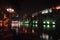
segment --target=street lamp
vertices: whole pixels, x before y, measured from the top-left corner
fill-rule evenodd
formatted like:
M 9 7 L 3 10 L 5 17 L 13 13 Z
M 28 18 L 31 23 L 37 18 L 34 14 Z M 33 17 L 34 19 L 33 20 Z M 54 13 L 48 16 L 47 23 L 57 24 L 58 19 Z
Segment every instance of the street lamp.
M 15 10 L 11 8 L 7 8 L 6 10 L 11 13 L 15 12 L 13 11 Z

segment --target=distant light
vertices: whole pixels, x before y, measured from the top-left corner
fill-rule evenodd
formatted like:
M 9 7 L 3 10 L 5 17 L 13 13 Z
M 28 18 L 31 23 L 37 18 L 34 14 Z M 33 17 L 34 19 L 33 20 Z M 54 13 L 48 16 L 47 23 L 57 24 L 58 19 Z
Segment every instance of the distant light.
M 49 40 L 49 35 L 47 34 L 42 34 L 42 38 L 45 40 Z
M 55 24 L 55 22 L 52 22 L 52 24 Z
M 53 28 L 55 28 L 55 25 L 52 25 Z
M 18 23 L 19 25 L 19 29 L 21 25 L 20 26 L 20 21 Z
M 46 22 L 47 21 L 42 22 L 45 24 Z
M 29 24 L 23 24 L 27 27 L 29 27 Z
M 24 23 L 29 23 L 29 21 L 25 21 Z
M 50 7 L 49 12 L 52 13 L 52 9 Z
M 36 12 L 32 14 L 32 17 L 37 16 L 39 14 Z
M 37 23 L 35 26 L 36 27 L 38 27 Z
M 44 34 L 42 35 L 43 39 L 46 39 L 46 34 Z
M 22 26 L 23 26 L 23 22 L 19 22 L 19 25 Z
M 43 25 L 44 29 L 46 28 L 46 25 Z
M 18 27 L 19 26 L 18 22 L 19 24 L 19 21 L 12 21 L 12 25 L 11 23 L 12 27 Z
M 48 12 L 47 8 L 46 10 L 43 10 L 42 13 L 43 14 L 49 13 Z
M 35 23 L 34 19 L 33 22 L 34 23 Z
M 48 24 L 51 22 L 47 21 L 47 25 Z
M 38 23 L 38 21 L 35 21 L 35 23 Z
M 47 35 L 46 34 L 46 39 L 49 40 L 49 36 Z
M 34 29 L 32 29 L 32 33 L 35 33 Z
M 60 6 L 57 6 L 56 8 L 57 10 L 60 9 Z
M 33 28 L 35 26 L 33 23 Z
M 34 15 L 31 16 L 34 17 Z
M 5 9 L 9 12 L 14 12 L 14 9 L 10 8 Z
M 50 28 L 50 25 L 47 25 L 47 28 Z

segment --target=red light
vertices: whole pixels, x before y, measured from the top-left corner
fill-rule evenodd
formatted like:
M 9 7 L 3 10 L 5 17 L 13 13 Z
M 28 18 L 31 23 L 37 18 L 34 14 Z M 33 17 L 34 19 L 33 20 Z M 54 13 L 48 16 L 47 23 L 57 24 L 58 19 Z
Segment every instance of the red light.
M 2 20 L 0 20 L 0 25 L 2 28 Z
M 60 6 L 56 6 L 51 8 L 59 10 L 60 8 Z
M 27 30 L 25 30 L 25 33 L 27 33 Z
M 8 27 L 9 18 L 8 20 L 8 17 L 5 21 L 4 19 L 4 26 L 7 27 Z

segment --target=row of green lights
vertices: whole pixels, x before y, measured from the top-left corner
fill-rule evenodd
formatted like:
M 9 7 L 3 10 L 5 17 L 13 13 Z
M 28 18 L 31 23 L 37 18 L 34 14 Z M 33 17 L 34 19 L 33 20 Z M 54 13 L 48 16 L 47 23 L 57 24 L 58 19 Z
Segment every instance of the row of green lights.
M 50 25 L 44 25 L 43 25 L 43 27 L 46 27 L 47 26 L 49 29 Z M 55 27 L 55 25 L 52 25 L 52 27 Z
M 29 24 L 24 24 L 24 26 L 29 27 Z
M 33 23 L 38 23 L 38 21 L 33 20 Z
M 52 27 L 49 25 L 43 25 L 44 29 L 48 28 L 47 29 L 53 28 L 54 29 L 55 29 L 55 25 L 52 25 Z
M 38 27 L 37 23 L 35 26 L 33 23 L 33 27 Z
M 43 24 L 47 24 L 46 23 L 48 24 L 53 23 L 51 24 L 55 24 L 55 20 L 54 22 L 47 21 L 44 21 Z
M 19 21 L 19 25 L 22 26 L 27 26 L 28 28 L 29 24 L 28 23 L 20 22 Z
M 25 21 L 23 22 L 19 22 L 20 27 L 21 26 L 25 26 L 28 27 L 29 25 L 29 21 Z M 37 21 L 34 21 L 33 25 L 32 23 L 33 28 L 34 26 L 37 27 L 39 25 L 35 24 L 34 23 L 36 22 L 37 24 Z
M 29 23 L 29 21 L 24 21 L 24 23 Z

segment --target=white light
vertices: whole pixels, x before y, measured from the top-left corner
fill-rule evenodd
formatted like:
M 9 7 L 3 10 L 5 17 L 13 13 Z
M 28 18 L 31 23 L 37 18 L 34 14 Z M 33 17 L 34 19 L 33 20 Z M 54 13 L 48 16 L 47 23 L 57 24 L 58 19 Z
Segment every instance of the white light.
M 37 23 L 38 23 L 38 21 L 34 22 Z
M 20 26 L 20 21 L 18 23 L 20 29 L 21 24 Z
M 47 22 L 44 21 L 43 23 L 45 24 Z
M 52 22 L 52 24 L 55 24 L 55 22 Z
M 53 28 L 55 28 L 55 25 L 53 25 Z
M 47 21 L 47 25 L 48 24 L 51 22 Z
M 13 28 L 14 26 L 18 27 L 19 26 L 18 21 L 12 21 L 12 24 Z
M 31 16 L 34 17 L 34 15 Z
M 42 11 L 42 15 L 43 14 L 46 12 Z
M 49 10 L 50 14 L 52 11 L 51 7 Z
M 47 8 L 46 10 L 43 10 L 42 13 L 43 14 L 49 13 L 48 12 Z
M 46 34 L 46 39 L 48 40 L 49 38 L 48 34 L 47 36 Z
M 46 39 L 46 34 L 44 34 L 42 35 L 43 39 Z
M 44 29 L 46 26 L 47 25 L 43 25 Z
M 38 27 L 37 23 L 35 26 Z
M 10 12 L 14 12 L 14 9 L 8 8 L 7 11 Z
M 33 34 L 35 32 L 33 28 L 32 31 Z
M 49 26 L 51 25 L 47 25 L 47 28 L 51 27 Z

